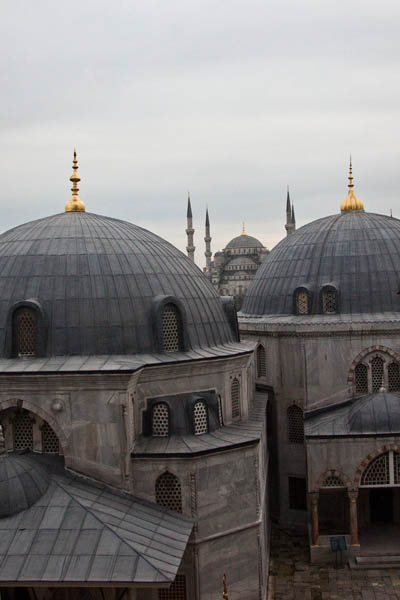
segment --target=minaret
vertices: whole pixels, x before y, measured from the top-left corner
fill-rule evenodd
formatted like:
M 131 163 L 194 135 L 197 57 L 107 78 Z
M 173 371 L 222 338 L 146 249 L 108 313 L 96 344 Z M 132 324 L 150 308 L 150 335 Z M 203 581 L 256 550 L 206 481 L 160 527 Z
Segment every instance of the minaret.
M 192 214 L 190 198 L 190 194 L 188 193 L 187 217 L 187 227 L 186 231 L 188 242 L 188 244 L 186 248 L 189 259 L 194 262 L 194 258 L 195 246 L 193 245 L 194 229 L 193 230 Z
M 211 241 L 212 239 L 210 235 L 210 227 L 209 218 L 208 207 L 206 208 L 205 231 L 205 235 L 204 239 L 205 243 L 205 250 L 206 264 L 205 271 L 206 273 L 210 273 L 211 263 L 212 252 L 211 251 Z
M 74 148 L 73 169 L 73 173 L 70 178 L 72 185 L 71 192 L 72 190 L 72 196 L 70 200 L 65 204 L 65 212 L 85 212 L 85 205 L 80 199 L 78 194 L 79 190 L 78 183 L 80 182 L 80 178 L 77 172 L 78 168 L 78 164 L 76 152 Z
M 292 234 L 295 230 L 294 209 L 292 205 L 291 204 L 290 198 L 289 187 L 287 189 L 286 218 L 286 221 L 285 228 L 287 232 L 287 236 L 288 235 Z

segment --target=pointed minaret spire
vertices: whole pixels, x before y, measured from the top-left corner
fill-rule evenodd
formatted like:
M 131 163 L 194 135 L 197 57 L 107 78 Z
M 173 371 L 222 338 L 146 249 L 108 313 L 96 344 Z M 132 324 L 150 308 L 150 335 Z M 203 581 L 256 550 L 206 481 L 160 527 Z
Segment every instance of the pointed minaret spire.
M 350 154 L 349 172 L 348 181 L 348 194 L 341 204 L 340 209 L 342 213 L 355 210 L 364 210 L 364 205 L 362 201 L 356 196 L 354 192 L 354 188 L 352 171 L 352 159 Z
M 73 173 L 70 178 L 72 185 L 71 192 L 72 190 L 72 196 L 70 200 L 65 204 L 65 212 L 85 212 L 85 205 L 80 199 L 78 194 L 79 190 L 78 183 L 80 182 L 80 178 L 77 172 L 78 168 L 78 163 L 76 151 L 74 148 L 73 169 Z
M 208 205 L 206 209 L 205 230 L 205 235 L 204 239 L 205 243 L 205 253 L 206 261 L 205 272 L 211 274 L 211 259 L 212 255 L 211 248 L 211 241 L 212 239 L 210 233 L 210 225 L 209 218 Z
M 287 235 L 289 235 L 295 231 L 294 206 L 291 203 L 290 197 L 289 186 L 287 186 L 287 190 L 286 213 L 286 221 L 285 228 L 287 232 Z
M 194 232 L 192 218 L 192 211 L 191 207 L 190 194 L 188 190 L 187 218 L 187 227 L 186 231 L 188 244 L 186 248 L 189 259 L 194 262 L 194 254 L 195 250 L 194 241 Z

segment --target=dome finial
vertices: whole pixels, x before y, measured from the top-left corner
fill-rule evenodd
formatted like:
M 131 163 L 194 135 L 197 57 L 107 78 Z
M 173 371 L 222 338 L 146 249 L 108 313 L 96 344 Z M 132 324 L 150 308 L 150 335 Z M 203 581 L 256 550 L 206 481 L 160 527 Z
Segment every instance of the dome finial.
M 241 235 L 243 236 L 247 235 L 245 229 L 245 224 L 243 221 L 242 226 L 242 231 Z
M 348 183 L 348 194 L 341 204 L 340 208 L 342 212 L 357 210 L 364 210 L 364 205 L 362 201 L 354 194 L 353 174 L 352 173 L 352 159 L 350 155 Z
M 78 164 L 76 151 L 74 148 L 73 169 L 73 173 L 70 178 L 72 185 L 71 192 L 72 190 L 72 196 L 70 200 L 66 203 L 65 208 L 65 212 L 73 212 L 77 211 L 81 212 L 85 212 L 85 205 L 80 199 L 78 194 L 79 190 L 78 183 L 80 182 L 80 178 L 77 172 L 78 168 Z

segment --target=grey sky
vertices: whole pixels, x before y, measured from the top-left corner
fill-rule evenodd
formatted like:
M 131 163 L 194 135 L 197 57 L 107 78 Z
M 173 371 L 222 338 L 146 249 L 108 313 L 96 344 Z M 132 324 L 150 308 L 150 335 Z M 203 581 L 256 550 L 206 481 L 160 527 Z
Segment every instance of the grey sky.
M 356 193 L 364 202 L 367 210 L 400 216 L 399 191 L 399 94 L 400 3 L 396 1 L 264 0 L 155 0 L 55 2 L 38 0 L 3 0 L 0 27 L 1 136 L 2 230 L 41 216 L 62 211 L 69 192 L 73 146 L 77 147 L 82 182 L 80 195 L 88 210 L 132 221 L 159 234 L 184 250 L 187 188 L 191 191 L 195 230 L 196 261 L 204 265 L 204 212 L 208 202 L 211 221 L 213 252 L 219 249 L 246 224 L 247 231 L 271 247 L 283 236 L 286 187 L 289 183 L 299 225 L 316 218 L 337 212 L 346 191 L 348 155 L 353 154 Z

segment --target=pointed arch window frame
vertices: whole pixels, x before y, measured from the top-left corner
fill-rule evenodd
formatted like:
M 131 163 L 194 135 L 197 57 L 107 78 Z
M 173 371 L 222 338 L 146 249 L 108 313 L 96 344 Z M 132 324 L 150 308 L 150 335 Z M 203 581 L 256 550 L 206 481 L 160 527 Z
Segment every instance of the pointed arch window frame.
M 308 286 L 304 285 L 296 287 L 293 293 L 293 314 L 297 316 L 305 316 L 311 314 L 312 310 L 312 304 L 313 296 L 311 291 Z M 306 293 L 307 299 L 307 312 L 302 313 L 298 311 L 298 295 L 302 292 Z
M 35 312 L 36 320 L 36 350 L 32 358 L 42 357 L 46 356 L 47 346 L 47 342 L 48 324 L 46 315 L 40 303 L 33 299 L 29 299 L 14 303 L 10 308 L 7 315 L 5 343 L 4 354 L 9 358 L 24 358 L 23 356 L 19 357 L 16 351 L 14 340 L 14 318 L 15 314 L 19 309 L 26 308 Z
M 340 310 L 340 297 L 338 289 L 336 285 L 330 283 L 322 286 L 319 293 L 319 303 L 320 313 L 326 315 L 335 315 L 339 314 Z M 335 311 L 329 312 L 324 310 L 324 295 L 328 292 L 333 292 L 335 295 L 336 309 Z
M 153 335 L 154 348 L 156 352 L 165 353 L 163 341 L 163 316 L 165 308 L 170 304 L 175 306 L 179 316 L 178 321 L 179 351 L 183 352 L 188 350 L 190 348 L 189 339 L 187 331 L 187 318 L 185 309 L 181 301 L 173 296 L 159 295 L 154 298 L 153 297 L 151 313 L 152 311 Z

